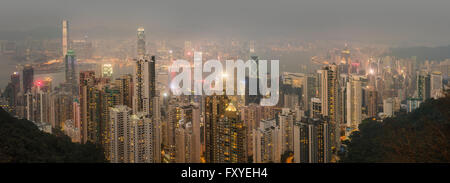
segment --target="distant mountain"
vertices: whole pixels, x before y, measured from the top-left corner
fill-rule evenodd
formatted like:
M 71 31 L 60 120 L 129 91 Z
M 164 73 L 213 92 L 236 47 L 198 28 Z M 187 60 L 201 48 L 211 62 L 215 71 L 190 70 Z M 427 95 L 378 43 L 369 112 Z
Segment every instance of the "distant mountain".
M 419 47 L 399 48 L 391 48 L 390 53 L 386 55 L 393 56 L 400 58 L 410 58 L 414 56 L 416 56 L 418 61 L 433 60 L 437 61 L 441 61 L 450 58 L 450 45 L 448 46 L 432 47 Z
M 359 126 L 359 130 L 352 133 L 349 141 L 342 143 L 347 145 L 348 151 L 342 158 L 342 162 L 367 162 L 371 163 L 376 162 L 431 162 L 438 163 L 443 162 L 450 163 L 450 93 L 445 98 L 441 98 L 437 100 L 431 99 L 421 104 L 420 108 L 408 114 L 386 119 L 382 122 L 370 120 L 365 120 Z
M 69 137 L 68 137 L 57 130 L 55 134 L 50 134 L 40 131 L 32 122 L 25 120 L 20 120 L 9 115 L 7 112 L 0 108 L 0 163 L 15 162 L 29 163 L 62 162 L 84 162 L 88 163 L 95 162 L 105 162 L 103 151 L 95 145 L 90 143 L 84 144 L 72 143 Z

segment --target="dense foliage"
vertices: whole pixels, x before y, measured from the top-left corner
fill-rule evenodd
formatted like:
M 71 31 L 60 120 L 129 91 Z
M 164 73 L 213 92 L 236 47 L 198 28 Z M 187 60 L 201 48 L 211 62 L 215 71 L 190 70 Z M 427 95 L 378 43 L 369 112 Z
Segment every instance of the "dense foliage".
M 350 137 L 350 142 L 347 142 L 348 150 L 346 154 L 342 159 L 343 162 L 450 162 L 450 94 L 445 97 L 437 100 L 432 99 L 428 100 L 417 109 L 409 114 L 386 119 L 382 122 L 370 120 L 365 120 L 359 127 L 360 131 L 353 132 Z
M 50 134 L 40 131 L 32 122 L 25 120 L 21 120 L 14 118 L 2 109 L 0 108 L 0 163 L 9 162 L 105 162 L 103 151 L 95 145 L 90 143 L 84 144 L 72 143 L 69 137 L 56 130 L 54 134 Z

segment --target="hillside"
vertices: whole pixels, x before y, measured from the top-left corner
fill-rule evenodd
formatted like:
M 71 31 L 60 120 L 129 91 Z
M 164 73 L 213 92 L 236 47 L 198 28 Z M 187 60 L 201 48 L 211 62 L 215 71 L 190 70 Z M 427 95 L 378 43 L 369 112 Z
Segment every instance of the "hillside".
M 56 132 L 56 135 L 41 132 L 32 122 L 25 120 L 20 120 L 12 117 L 7 112 L 0 108 L 0 163 L 15 162 L 34 162 L 38 163 L 53 162 L 106 162 L 102 150 L 95 145 L 90 143 L 84 144 L 72 143 L 69 138 L 60 132 Z
M 360 131 L 354 132 L 350 137 L 350 142 L 346 142 L 348 145 L 348 150 L 346 156 L 342 157 L 342 162 L 446 162 L 450 162 L 450 94 L 445 97 L 437 100 L 431 99 L 422 104 L 418 109 L 407 115 L 390 118 L 386 119 L 382 122 L 366 120 L 359 126 Z

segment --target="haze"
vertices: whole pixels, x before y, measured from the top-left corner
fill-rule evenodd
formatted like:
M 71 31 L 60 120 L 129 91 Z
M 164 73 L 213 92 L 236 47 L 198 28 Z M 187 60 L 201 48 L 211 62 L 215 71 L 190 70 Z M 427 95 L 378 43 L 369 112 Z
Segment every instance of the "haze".
M 172 38 L 189 39 L 199 37 L 241 37 L 249 39 L 274 39 L 331 40 L 349 40 L 399 44 L 406 43 L 423 43 L 439 45 L 448 44 L 449 40 L 450 24 L 449 20 L 450 14 L 450 0 L 379 0 L 375 1 L 361 0 L 230 0 L 223 1 L 211 0 L 154 0 L 150 1 L 140 0 L 130 0 L 126 1 L 114 0 L 81 0 L 77 1 L 61 0 L 1 0 L 0 5 L 0 39 L 19 39 L 24 35 L 34 35 L 34 37 L 59 37 L 58 25 L 62 19 L 68 19 L 71 23 L 71 32 L 74 36 L 87 35 L 98 38 L 115 38 L 134 35 L 137 26 L 141 25 L 146 28 L 149 38 Z

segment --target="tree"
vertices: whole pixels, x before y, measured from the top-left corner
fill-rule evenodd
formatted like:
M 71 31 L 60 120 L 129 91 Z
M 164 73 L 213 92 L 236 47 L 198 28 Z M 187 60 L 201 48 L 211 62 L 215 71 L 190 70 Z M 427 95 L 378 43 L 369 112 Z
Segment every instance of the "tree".
M 450 162 L 450 95 L 447 96 L 436 100 L 432 99 L 426 101 L 416 110 L 406 115 L 386 119 L 382 122 L 378 122 L 370 119 L 363 121 L 359 126 L 359 131 L 353 132 L 350 136 L 350 142 L 346 142 L 348 151 L 341 159 L 342 162 Z

